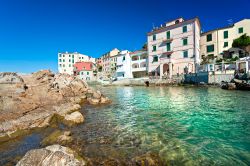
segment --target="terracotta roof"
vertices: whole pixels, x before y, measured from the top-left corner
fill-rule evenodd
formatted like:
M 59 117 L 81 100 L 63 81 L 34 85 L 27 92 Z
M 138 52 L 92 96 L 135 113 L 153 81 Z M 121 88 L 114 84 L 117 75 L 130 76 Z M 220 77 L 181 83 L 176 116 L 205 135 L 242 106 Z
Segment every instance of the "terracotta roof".
M 152 31 L 152 32 L 147 33 L 148 36 L 162 32 L 176 28 L 180 26 L 182 26 L 186 24 L 192 23 L 193 22 L 198 21 L 198 25 L 200 26 L 200 22 L 198 17 L 191 19 L 181 22 L 180 23 L 168 26 L 161 27 Z
M 93 66 L 93 63 L 91 62 L 76 62 L 74 65 L 74 66 L 77 72 L 78 71 L 84 71 L 82 70 L 88 71 L 92 70 Z

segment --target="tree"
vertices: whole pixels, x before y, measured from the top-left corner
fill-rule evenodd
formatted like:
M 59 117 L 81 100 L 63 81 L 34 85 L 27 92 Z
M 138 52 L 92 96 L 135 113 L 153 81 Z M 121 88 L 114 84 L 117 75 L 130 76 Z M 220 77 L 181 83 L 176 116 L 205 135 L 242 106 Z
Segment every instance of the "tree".
M 245 34 L 243 35 L 238 38 L 234 40 L 232 46 L 238 48 L 244 49 L 248 46 L 250 45 L 250 37 Z
M 145 43 L 142 47 L 143 50 L 147 50 L 147 43 Z

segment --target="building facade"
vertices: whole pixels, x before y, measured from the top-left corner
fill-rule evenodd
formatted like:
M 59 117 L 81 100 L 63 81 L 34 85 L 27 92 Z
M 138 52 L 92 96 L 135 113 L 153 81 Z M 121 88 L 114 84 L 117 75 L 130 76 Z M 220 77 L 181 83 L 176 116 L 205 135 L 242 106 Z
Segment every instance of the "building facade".
M 160 76 L 161 79 L 165 77 L 170 78 L 174 75 L 178 75 L 186 73 L 195 73 L 200 62 L 200 22 L 198 18 L 187 20 L 182 19 L 184 18 L 178 18 L 178 19 L 168 22 L 163 25 L 159 28 L 155 28 L 147 34 L 148 48 L 148 71 L 150 76 Z
M 61 73 L 66 73 L 72 75 L 74 74 L 74 64 L 77 62 L 90 62 L 95 63 L 95 58 L 93 58 L 89 56 L 75 52 L 73 53 L 64 52 L 66 53 L 58 53 L 58 72 Z
M 116 77 L 118 80 L 128 78 L 133 78 L 132 72 L 131 57 L 128 50 L 124 50 L 120 52 L 117 56 L 117 62 L 116 73 Z
M 95 81 L 96 79 L 96 78 L 94 74 L 94 64 L 91 62 L 76 62 L 74 65 L 74 75 L 78 78 L 82 80 L 91 81 Z
M 131 65 L 133 78 L 137 78 L 146 77 L 148 74 L 148 56 L 147 51 L 134 51 L 136 52 L 132 52 L 130 53 L 131 59 Z
M 104 75 L 104 76 L 109 77 L 110 77 L 115 73 L 116 65 L 117 58 L 116 57 L 119 53 L 120 51 L 116 48 L 114 48 L 114 49 L 103 55 L 102 55 L 101 59 L 102 57 L 102 71 Z
M 233 40 L 243 35 L 244 34 L 248 34 L 246 35 L 250 36 L 250 19 L 244 19 L 234 24 L 227 27 L 221 28 L 206 32 L 201 34 L 200 47 L 201 45 L 201 56 L 203 56 L 208 57 L 212 59 L 216 58 L 221 59 L 222 57 L 223 52 L 228 50 L 233 47 L 232 46 Z

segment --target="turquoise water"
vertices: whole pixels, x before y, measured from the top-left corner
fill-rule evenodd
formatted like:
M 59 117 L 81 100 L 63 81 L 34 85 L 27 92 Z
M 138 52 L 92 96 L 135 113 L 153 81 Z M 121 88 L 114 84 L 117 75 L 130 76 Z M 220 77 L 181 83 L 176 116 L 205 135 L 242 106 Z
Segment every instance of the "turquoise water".
M 177 165 L 250 165 L 250 93 L 242 91 L 228 91 L 217 88 L 175 87 L 152 87 L 148 88 L 144 87 L 99 87 L 99 89 L 113 100 L 112 104 L 108 106 L 96 107 L 88 107 L 83 111 L 86 117 L 85 123 L 75 128 L 75 135 L 79 141 L 85 140 L 85 151 L 82 152 L 89 157 L 99 157 L 128 158 L 148 152 L 153 152 L 157 154 L 167 163 Z
M 250 165 L 250 93 L 245 91 L 228 91 L 217 88 L 195 87 L 107 87 L 97 86 L 96 88 L 100 90 L 113 101 L 110 105 L 97 106 L 85 105 L 81 111 L 85 115 L 85 120 L 84 124 L 64 129 L 72 131 L 74 139 L 74 143 L 70 147 L 77 150 L 81 155 L 89 158 L 93 161 L 101 161 L 93 163 L 100 163 L 107 159 L 115 159 L 126 165 L 133 157 L 144 154 L 149 152 L 157 155 L 169 165 Z M 0 145 L 0 165 L 11 162 L 12 159 L 25 154 L 28 150 L 41 147 L 40 141 L 54 128 L 30 134 L 14 142 L 13 141 Z

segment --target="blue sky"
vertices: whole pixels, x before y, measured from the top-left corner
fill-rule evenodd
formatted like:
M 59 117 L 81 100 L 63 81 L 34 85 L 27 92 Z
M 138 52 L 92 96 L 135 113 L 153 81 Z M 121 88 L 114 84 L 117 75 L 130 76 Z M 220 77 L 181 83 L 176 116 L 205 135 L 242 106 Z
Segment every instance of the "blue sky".
M 250 0 L 212 0 L 202 1 L 188 0 L 173 0 L 169 1 L 165 0 L 70 0 L 0 0 L 0 71 L 32 72 L 42 69 L 50 69 L 57 72 L 57 53 L 66 51 L 75 52 L 75 51 L 95 57 L 98 57 L 104 53 L 115 47 L 119 49 L 127 49 L 131 51 L 138 49 L 146 42 L 146 33 L 152 29 L 152 25 L 158 26 L 163 23 L 181 16 L 188 19 L 198 16 L 200 19 L 203 31 L 207 31 L 218 27 L 222 27 L 228 25 L 228 20 L 232 19 L 233 23 L 244 18 L 250 18 L 249 5 L 250 7 Z

